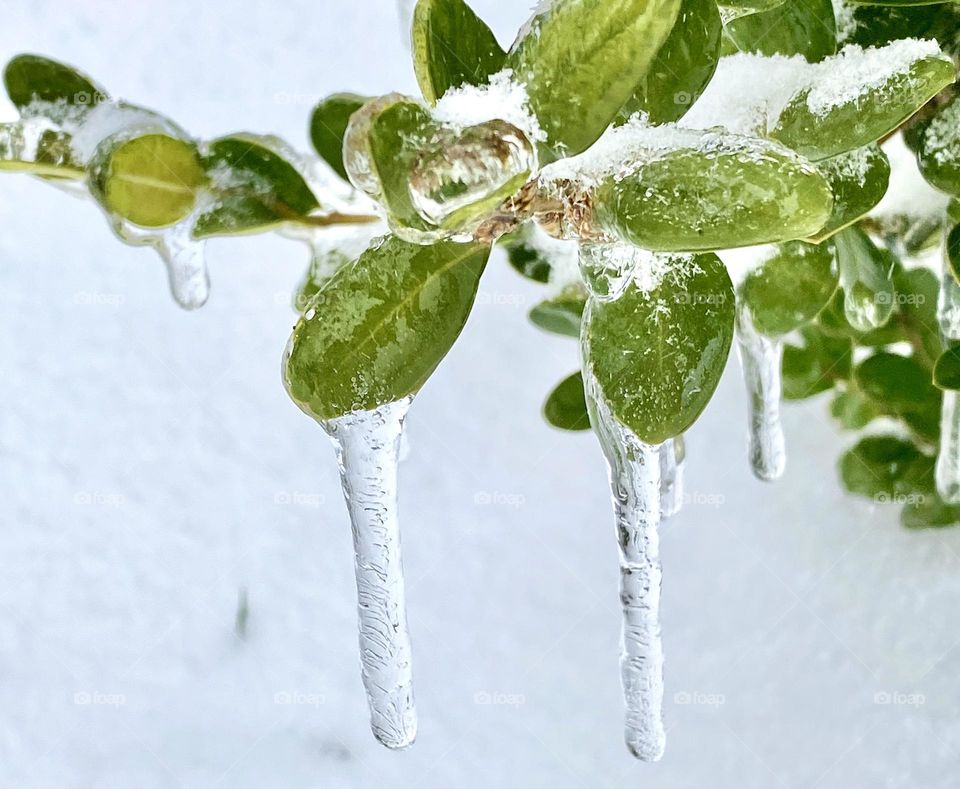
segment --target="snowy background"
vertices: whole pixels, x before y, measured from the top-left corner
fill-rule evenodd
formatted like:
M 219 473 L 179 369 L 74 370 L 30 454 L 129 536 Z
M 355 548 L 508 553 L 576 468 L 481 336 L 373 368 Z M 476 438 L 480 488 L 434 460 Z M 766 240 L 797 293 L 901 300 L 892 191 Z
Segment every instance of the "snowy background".
M 358 667 L 350 537 L 327 437 L 289 402 L 279 382 L 279 358 L 293 321 L 288 296 L 306 264 L 305 248 L 274 236 L 211 242 L 213 297 L 203 311 L 186 315 L 172 304 L 159 258 L 115 241 L 96 209 L 25 177 L 6 176 L 0 191 L 0 403 L 3 495 L 0 499 L 0 786 L 5 787 L 644 787 L 952 787 L 959 766 L 960 530 L 910 534 L 898 528 L 896 510 L 843 496 L 834 469 L 845 439 L 826 421 L 824 401 L 786 409 L 789 473 L 776 487 L 754 482 L 745 460 L 745 409 L 735 363 L 688 442 L 688 505 L 663 531 L 668 753 L 656 766 L 633 761 L 623 745 L 618 665 L 618 572 L 603 462 L 593 437 L 555 433 L 538 416 L 543 395 L 576 365 L 575 344 L 537 332 L 524 317 L 539 295 L 496 257 L 463 337 L 414 405 L 408 422 L 412 454 L 402 469 L 401 513 L 420 720 L 419 742 L 406 753 L 387 752 L 370 736 Z M 118 96 L 163 110 L 200 137 L 240 130 L 275 132 L 304 147 L 309 110 L 320 96 L 343 88 L 373 94 L 415 86 L 389 0 L 340 0 L 230 3 L 16 0 L 3 4 L 0 57 L 36 50 L 81 66 Z M 527 14 L 525 3 L 475 0 L 506 44 Z M 239 587 L 249 589 L 249 634 L 244 642 L 232 634 Z

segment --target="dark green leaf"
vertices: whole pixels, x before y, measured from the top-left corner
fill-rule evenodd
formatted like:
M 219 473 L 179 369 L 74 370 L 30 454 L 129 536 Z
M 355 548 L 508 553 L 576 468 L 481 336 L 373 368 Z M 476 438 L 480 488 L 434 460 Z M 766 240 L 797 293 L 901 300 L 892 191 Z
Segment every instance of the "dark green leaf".
M 915 497 L 916 501 L 906 504 L 901 513 L 901 523 L 905 528 L 912 529 L 942 528 L 955 525 L 960 522 L 960 507 L 947 504 L 934 494 L 930 493 L 923 496 Z
M 541 251 L 529 242 L 529 234 L 534 232 L 532 226 L 527 225 L 518 230 L 501 237 L 498 242 L 505 248 L 510 265 L 523 276 L 538 283 L 546 283 L 550 280 L 551 264 Z
M 657 52 L 669 34 L 680 9 L 680 0 L 579 0 L 575 2 L 556 2 L 541 6 L 518 38 L 507 57 L 506 65 L 527 89 L 531 107 L 548 137 L 542 153 L 543 161 L 580 153 L 597 140 L 631 96 L 646 74 Z
M 463 0 L 419 0 L 413 15 L 412 43 L 414 66 L 418 82 L 425 98 L 433 104 L 449 90 L 467 84 L 477 86 L 487 82 L 489 77 L 502 69 L 506 55 L 490 29 Z
M 34 101 L 54 103 L 60 101 L 72 106 L 91 106 L 107 98 L 105 92 L 83 74 L 69 66 L 38 55 L 20 54 L 9 61 L 4 72 L 4 81 L 7 92 L 14 105 L 21 111 Z
M 934 370 L 933 377 L 934 383 L 942 390 L 960 390 L 960 343 L 952 343 L 937 360 Z
M 830 185 L 834 198 L 832 215 L 825 225 L 810 239 L 818 243 L 830 237 L 862 217 L 878 204 L 888 189 L 890 173 L 890 162 L 879 146 L 874 144 L 819 162 L 817 166 Z
M 947 258 L 947 262 L 955 279 L 960 283 L 960 223 L 952 228 L 948 236 L 946 246 Z
M 562 430 L 575 431 L 588 430 L 591 426 L 584 393 L 582 374 L 578 371 L 562 381 L 550 394 L 545 402 L 543 410 L 544 416 L 548 423 Z
M 339 175 L 347 181 L 347 177 L 343 159 L 344 140 L 351 116 L 367 102 L 367 98 L 351 93 L 333 94 L 320 102 L 314 110 L 310 122 L 310 134 L 313 147 L 324 161 Z
M 939 432 L 940 404 L 940 392 L 934 387 L 928 369 L 913 357 L 906 357 L 886 352 L 880 352 L 868 358 L 857 367 L 855 373 L 858 386 L 877 408 L 885 414 L 902 418 L 920 435 L 926 438 L 935 438 Z
M 879 435 L 866 437 L 842 456 L 840 463 L 841 476 L 846 488 L 852 493 L 870 498 L 879 503 L 885 503 L 915 494 L 927 492 L 932 489 L 934 458 L 925 455 L 912 443 L 896 437 Z
M 558 297 L 541 303 L 532 308 L 529 315 L 530 320 L 541 329 L 553 333 L 573 337 L 579 337 L 581 321 L 585 306 L 585 299 L 582 295 L 575 293 Z
M 851 340 L 831 337 L 809 325 L 800 330 L 803 344 L 799 346 L 789 343 L 784 345 L 782 368 L 784 398 L 788 400 L 802 400 L 831 389 L 836 381 L 845 379 L 850 375 L 852 356 Z
M 639 247 L 655 251 L 697 251 L 723 249 L 809 237 L 821 228 L 830 216 L 832 200 L 828 184 L 812 165 L 777 144 L 730 135 L 717 134 L 715 140 L 700 140 L 701 147 L 681 148 L 656 153 L 651 160 L 641 163 L 628 176 L 614 175 L 603 179 L 590 196 L 599 227 Z
M 756 329 L 767 336 L 778 336 L 794 330 L 812 320 L 828 302 L 837 288 L 838 280 L 835 256 L 832 244 L 814 245 L 799 242 L 788 242 L 779 246 L 774 254 L 748 275 L 741 286 L 740 297 L 748 307 Z
M 732 285 L 725 267 L 715 255 L 705 254 L 680 262 L 647 294 L 631 284 L 620 298 L 609 302 L 591 302 L 586 314 L 585 359 L 597 380 L 600 391 L 616 418 L 647 443 L 658 444 L 683 432 L 693 424 L 708 403 L 723 372 L 732 342 L 735 306 Z
M 672 30 L 657 54 L 649 70 L 621 112 L 624 117 L 641 111 L 647 113 L 651 122 L 657 124 L 678 121 L 702 93 L 714 74 L 720 54 L 722 26 L 718 7 L 714 0 L 682 0 L 679 16 Z
M 765 55 L 801 55 L 811 62 L 817 62 L 837 51 L 835 18 L 831 0 L 787 0 L 769 10 L 736 18 L 726 25 L 726 34 L 741 51 L 759 53 Z
M 866 86 L 851 86 L 850 95 L 837 96 L 831 95 L 814 101 L 821 88 L 816 84 L 797 93 L 784 108 L 771 135 L 789 147 L 814 160 L 823 159 L 876 142 L 895 129 L 941 90 L 955 80 L 956 72 L 952 61 L 940 54 L 914 60 L 907 69 L 890 75 L 878 84 Z M 837 64 L 837 70 L 844 67 L 842 61 Z
M 319 420 L 328 420 L 355 410 L 369 410 L 418 392 L 457 339 L 469 314 L 489 252 L 485 245 L 444 242 L 422 247 L 389 236 L 374 243 L 356 262 L 340 269 L 317 294 L 309 308 L 296 325 L 284 359 L 284 379 L 289 394 L 302 410 Z

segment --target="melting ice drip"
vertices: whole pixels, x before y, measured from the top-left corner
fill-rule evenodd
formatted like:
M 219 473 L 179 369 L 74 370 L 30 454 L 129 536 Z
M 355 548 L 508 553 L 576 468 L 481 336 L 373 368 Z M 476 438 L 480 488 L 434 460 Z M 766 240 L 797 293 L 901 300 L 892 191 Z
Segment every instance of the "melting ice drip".
M 674 439 L 667 440 L 660 448 L 660 469 L 661 509 L 662 517 L 667 518 L 676 515 L 682 508 L 684 494 L 683 489 L 683 474 L 685 455 L 685 446 L 683 437 L 679 436 Z
M 738 310 L 737 331 L 738 352 L 747 389 L 749 418 L 749 453 L 751 465 L 755 475 L 761 480 L 770 481 L 777 479 L 783 474 L 786 462 L 785 440 L 780 419 L 782 346 L 782 342 L 761 335 L 754 326 L 748 308 L 742 307 Z
M 936 488 L 942 499 L 951 504 L 960 504 L 960 403 L 958 403 L 958 392 L 951 390 L 944 390 L 942 401 L 940 446 L 935 469 Z M 949 263 L 944 259 L 938 303 L 938 318 L 941 334 L 945 342 L 953 342 L 960 341 L 960 287 L 954 277 Z
M 592 413 L 592 421 L 608 463 L 620 556 L 621 585 L 620 590 L 623 613 L 620 666 L 625 705 L 625 741 L 632 754 L 643 761 L 657 761 L 663 756 L 666 740 L 662 717 L 662 705 L 664 692 L 663 655 L 659 617 L 662 572 L 659 554 L 659 527 L 661 519 L 661 464 L 665 456 L 672 455 L 673 461 L 666 460 L 667 466 L 677 470 L 677 457 L 671 442 L 659 446 L 645 443 L 616 419 L 604 401 L 598 384 L 586 364 L 585 382 Z M 673 491 L 679 490 L 674 476 Z
M 402 573 L 397 505 L 397 474 L 404 418 L 413 398 L 409 397 L 370 411 L 352 412 L 322 424 L 337 450 L 343 491 L 351 520 L 358 594 L 359 636 L 362 676 L 368 699 L 374 736 L 392 750 L 404 748 L 413 743 L 418 727 L 413 695 L 411 646 L 406 622 L 404 582 Z

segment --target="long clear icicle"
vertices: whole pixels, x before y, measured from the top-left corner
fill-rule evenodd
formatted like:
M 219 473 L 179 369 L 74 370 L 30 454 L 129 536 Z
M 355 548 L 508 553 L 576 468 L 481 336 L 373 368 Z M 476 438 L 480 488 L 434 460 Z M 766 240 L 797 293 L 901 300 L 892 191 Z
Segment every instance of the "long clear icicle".
M 323 423 L 337 451 L 342 486 L 352 525 L 358 598 L 360 651 L 363 681 L 368 699 L 373 733 L 382 744 L 394 750 L 411 745 L 416 737 L 417 719 L 413 695 L 411 645 L 406 623 L 404 583 L 401 562 L 399 523 L 397 513 L 397 475 L 403 422 L 412 397 L 370 411 L 354 412 Z
M 748 307 L 739 307 L 737 318 L 737 337 L 738 353 L 747 390 L 749 422 L 749 457 L 754 474 L 761 480 L 771 481 L 780 477 L 785 470 L 786 460 L 785 440 L 780 418 L 780 404 L 782 392 L 782 342 L 762 335 L 755 329 Z
M 632 754 L 643 761 L 657 761 L 662 757 L 666 742 L 662 713 L 664 689 L 663 670 L 663 651 L 659 618 L 662 574 L 659 552 L 659 527 L 661 519 L 661 446 L 646 444 L 616 419 L 604 401 L 597 383 L 586 365 L 585 381 L 592 412 L 592 421 L 608 463 L 620 558 L 620 593 L 623 615 L 620 666 L 625 705 L 625 741 Z
M 682 508 L 684 492 L 683 485 L 683 476 L 685 452 L 684 438 L 679 436 L 674 439 L 667 440 L 660 448 L 661 500 L 662 517 L 667 518 L 676 515 Z
M 960 405 L 957 391 L 948 390 L 943 392 L 942 404 L 940 445 L 935 470 L 935 478 L 937 491 L 943 500 L 951 504 L 960 504 Z M 960 286 L 954 277 L 949 263 L 944 258 L 938 302 L 938 320 L 942 337 L 947 343 L 960 341 Z

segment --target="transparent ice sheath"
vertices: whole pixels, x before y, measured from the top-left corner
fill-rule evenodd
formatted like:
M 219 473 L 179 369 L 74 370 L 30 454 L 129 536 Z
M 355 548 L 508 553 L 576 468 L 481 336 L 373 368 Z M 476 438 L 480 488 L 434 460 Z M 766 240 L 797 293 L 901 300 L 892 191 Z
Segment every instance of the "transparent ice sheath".
M 608 463 L 620 558 L 620 593 L 623 617 L 620 665 L 625 707 L 625 741 L 630 752 L 640 760 L 657 761 L 662 757 L 666 741 L 662 712 L 664 690 L 663 669 L 663 652 L 659 617 L 662 573 L 659 552 L 659 527 L 661 519 L 661 446 L 646 444 L 616 419 L 606 404 L 587 363 L 584 375 L 594 428 Z
M 747 391 L 749 426 L 749 457 L 754 474 L 761 480 L 770 481 L 777 479 L 783 474 L 786 462 L 785 440 L 780 419 L 780 406 L 782 391 L 782 341 L 761 335 L 755 328 L 748 309 L 742 306 L 738 311 L 736 332 L 739 356 Z
M 683 436 L 668 440 L 660 447 L 661 499 L 662 518 L 674 517 L 681 510 L 684 496 L 683 483 L 683 475 L 685 455 L 685 448 Z
M 416 736 L 417 720 L 413 694 L 411 645 L 406 623 L 404 583 L 401 562 L 399 523 L 397 513 L 397 476 L 403 421 L 412 399 L 406 398 L 370 411 L 358 411 L 324 422 L 323 427 L 333 441 L 337 453 L 343 491 L 352 526 L 358 599 L 360 652 L 363 681 L 368 699 L 373 733 L 382 744 L 392 749 L 402 749 L 412 744 Z
M 937 492 L 944 501 L 951 504 L 960 504 L 960 408 L 958 402 L 958 391 L 945 390 L 943 394 L 942 404 L 940 445 L 935 470 L 935 477 Z M 946 344 L 960 340 L 960 287 L 954 277 L 948 262 L 944 260 L 938 304 L 938 317 L 941 333 Z

